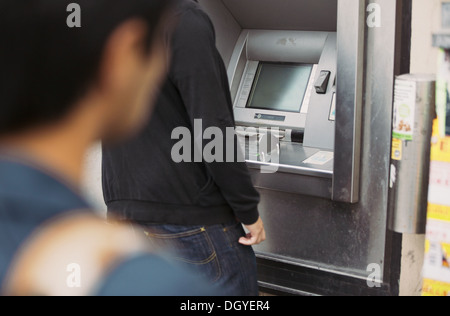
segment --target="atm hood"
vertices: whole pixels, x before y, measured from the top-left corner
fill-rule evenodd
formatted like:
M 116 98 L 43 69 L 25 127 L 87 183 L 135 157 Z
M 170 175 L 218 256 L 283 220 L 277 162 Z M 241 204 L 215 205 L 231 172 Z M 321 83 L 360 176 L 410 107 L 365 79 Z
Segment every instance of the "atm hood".
M 275 1 L 271 0 L 222 0 L 223 3 L 243 29 L 260 29 L 283 30 L 320 31 L 331 32 L 335 32 L 337 23 L 337 0 L 279 0 Z

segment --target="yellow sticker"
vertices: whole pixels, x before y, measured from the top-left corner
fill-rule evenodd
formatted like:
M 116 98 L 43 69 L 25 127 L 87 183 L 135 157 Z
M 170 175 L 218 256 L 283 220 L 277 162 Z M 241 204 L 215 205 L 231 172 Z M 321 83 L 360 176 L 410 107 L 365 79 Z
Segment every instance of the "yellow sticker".
M 442 138 L 439 134 L 439 128 L 438 124 L 439 124 L 438 120 L 435 120 L 433 126 L 433 135 L 431 145 L 431 160 L 433 161 L 450 162 L 450 137 L 447 136 Z
M 428 206 L 428 219 L 431 219 L 443 221 L 450 222 L 450 207 L 429 203 Z
M 438 281 L 428 279 L 424 279 L 423 288 L 423 296 L 449 296 L 450 294 L 450 284 Z
M 402 153 L 403 145 L 403 141 L 398 139 L 393 139 L 392 146 L 392 160 L 396 160 L 398 161 L 402 160 Z

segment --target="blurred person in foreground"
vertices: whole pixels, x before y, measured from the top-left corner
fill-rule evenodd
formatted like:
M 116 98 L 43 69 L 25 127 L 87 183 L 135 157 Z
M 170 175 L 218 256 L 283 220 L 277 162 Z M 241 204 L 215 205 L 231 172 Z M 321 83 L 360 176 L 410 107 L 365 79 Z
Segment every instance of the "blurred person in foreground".
M 67 24 L 67 5 L 73 1 L 55 0 L 0 0 L 0 97 L 0 286 L 2 295 L 194 295 L 211 294 L 211 290 L 201 286 L 201 282 L 162 257 L 147 250 L 146 246 L 127 228 L 117 224 L 107 224 L 90 212 L 90 206 L 79 194 L 85 152 L 96 141 L 114 142 L 131 136 L 143 125 L 151 113 L 152 105 L 166 74 L 168 63 L 167 38 L 174 27 L 173 0 L 78 0 L 81 10 L 81 28 L 70 28 Z
M 192 137 L 191 144 L 195 144 L 190 155 L 196 150 L 203 153 L 208 141 L 201 138 L 209 128 L 219 128 L 223 136 L 228 136 L 227 130 L 235 127 L 232 102 L 226 69 L 216 45 L 215 30 L 210 19 L 197 3 L 191 0 L 182 0 L 179 7 L 179 22 L 171 41 L 172 60 L 168 78 L 159 97 L 154 114 L 150 122 L 138 137 L 117 146 L 104 146 L 103 157 L 103 188 L 109 216 L 133 222 L 141 234 L 147 236 L 150 243 L 168 245 L 176 249 L 175 257 L 222 289 L 227 295 L 258 296 L 256 258 L 252 246 L 262 242 L 266 239 L 264 226 L 258 212 L 259 194 L 254 187 L 245 162 L 239 162 L 236 156 L 238 151 L 235 135 L 229 139 L 218 139 L 228 150 L 233 147 L 234 159 L 230 162 L 228 153 L 216 151 L 222 161 L 205 162 L 189 157 L 190 161 L 175 161 L 171 155 L 179 140 L 173 139 L 173 132 L 180 128 L 187 130 Z M 198 118 L 202 122 L 201 135 L 195 134 L 198 130 L 195 123 Z M 248 229 L 249 235 L 245 233 L 242 224 Z

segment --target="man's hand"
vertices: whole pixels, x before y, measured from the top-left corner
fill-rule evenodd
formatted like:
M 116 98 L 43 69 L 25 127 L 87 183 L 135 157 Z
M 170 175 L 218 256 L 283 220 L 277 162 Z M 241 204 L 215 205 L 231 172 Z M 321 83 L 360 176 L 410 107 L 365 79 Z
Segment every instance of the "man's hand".
M 257 245 L 266 240 L 266 235 L 263 222 L 261 218 L 259 218 L 257 222 L 255 224 L 251 225 L 245 225 L 245 226 L 249 232 L 246 237 L 242 237 L 239 239 L 239 243 L 246 246 L 250 246 Z

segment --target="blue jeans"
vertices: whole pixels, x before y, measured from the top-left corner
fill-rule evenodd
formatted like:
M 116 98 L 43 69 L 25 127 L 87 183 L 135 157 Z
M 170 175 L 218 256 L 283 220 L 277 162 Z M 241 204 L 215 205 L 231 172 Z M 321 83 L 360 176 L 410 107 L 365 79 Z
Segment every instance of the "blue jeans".
M 138 224 L 153 246 L 171 252 L 175 260 L 210 281 L 213 285 L 218 287 L 225 296 L 258 296 L 256 261 L 255 253 L 251 247 L 239 244 L 239 238 L 246 235 L 240 223 L 233 223 L 226 225 L 202 226 L 186 226 L 145 224 Z

